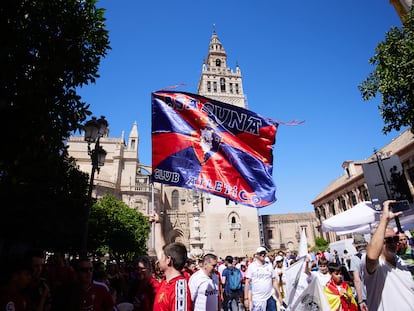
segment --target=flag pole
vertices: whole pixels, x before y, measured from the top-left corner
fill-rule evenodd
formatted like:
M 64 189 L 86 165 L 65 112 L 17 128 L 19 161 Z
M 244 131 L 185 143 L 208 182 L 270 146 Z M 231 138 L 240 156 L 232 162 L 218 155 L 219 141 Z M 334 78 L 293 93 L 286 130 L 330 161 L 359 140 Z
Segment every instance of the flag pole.
M 155 235 L 154 237 L 155 231 L 155 222 L 152 222 L 151 225 L 151 248 L 154 249 L 155 249 Z M 151 183 L 151 216 L 155 215 L 154 214 L 155 209 L 154 206 L 154 185 L 155 184 Z

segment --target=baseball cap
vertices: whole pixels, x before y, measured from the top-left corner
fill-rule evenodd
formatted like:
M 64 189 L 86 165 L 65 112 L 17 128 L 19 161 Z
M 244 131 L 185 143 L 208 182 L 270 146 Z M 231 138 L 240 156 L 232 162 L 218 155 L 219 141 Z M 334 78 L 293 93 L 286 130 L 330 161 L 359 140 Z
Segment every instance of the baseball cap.
M 277 256 L 276 256 L 275 260 L 276 262 L 284 260 L 283 259 L 283 257 L 279 255 Z
M 359 245 L 366 245 L 367 243 L 363 235 L 355 235 L 354 238 L 354 245 L 358 246 Z
M 263 247 L 259 247 L 258 249 L 257 247 L 256 254 L 258 254 L 262 252 L 267 252 L 267 250 Z

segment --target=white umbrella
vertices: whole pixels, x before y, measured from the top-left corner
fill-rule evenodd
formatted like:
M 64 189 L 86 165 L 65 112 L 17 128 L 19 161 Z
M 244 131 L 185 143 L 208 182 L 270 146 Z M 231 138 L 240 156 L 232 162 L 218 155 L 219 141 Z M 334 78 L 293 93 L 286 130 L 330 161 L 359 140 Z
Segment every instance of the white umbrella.
M 372 203 L 368 201 L 364 201 L 357 204 L 352 208 L 327 219 L 322 222 L 322 230 L 326 232 L 336 232 L 337 235 L 342 235 L 354 233 L 370 233 L 373 228 L 378 224 L 381 215 L 381 211 L 377 211 L 372 208 Z M 399 218 L 401 226 L 406 230 L 414 227 L 414 208 L 411 206 L 410 210 L 403 213 Z M 390 226 L 396 227 L 395 221 L 390 222 Z

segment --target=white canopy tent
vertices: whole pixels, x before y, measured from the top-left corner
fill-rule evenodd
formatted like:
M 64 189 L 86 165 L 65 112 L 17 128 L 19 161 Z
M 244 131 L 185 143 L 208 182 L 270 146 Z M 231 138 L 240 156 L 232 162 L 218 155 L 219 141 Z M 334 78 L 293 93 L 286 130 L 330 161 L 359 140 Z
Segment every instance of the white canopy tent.
M 360 234 L 369 233 L 376 227 L 380 219 L 381 211 L 377 211 L 372 207 L 372 203 L 369 201 L 365 201 L 357 204 L 352 208 L 327 219 L 322 222 L 322 230 L 326 232 L 334 232 L 338 235 L 344 235 L 358 233 Z M 410 210 L 404 212 L 399 218 L 403 230 L 408 230 L 414 228 L 414 209 L 412 204 Z M 395 221 L 391 221 L 390 226 L 397 227 Z

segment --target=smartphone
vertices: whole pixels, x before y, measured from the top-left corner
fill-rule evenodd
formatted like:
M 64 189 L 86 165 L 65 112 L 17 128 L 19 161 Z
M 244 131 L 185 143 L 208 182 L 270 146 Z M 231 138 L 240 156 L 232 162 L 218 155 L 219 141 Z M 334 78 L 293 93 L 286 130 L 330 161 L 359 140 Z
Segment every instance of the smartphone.
M 410 205 L 408 201 L 409 200 L 399 200 L 394 203 L 390 203 L 390 207 L 392 212 L 397 213 L 395 212 L 405 211 L 410 209 Z

